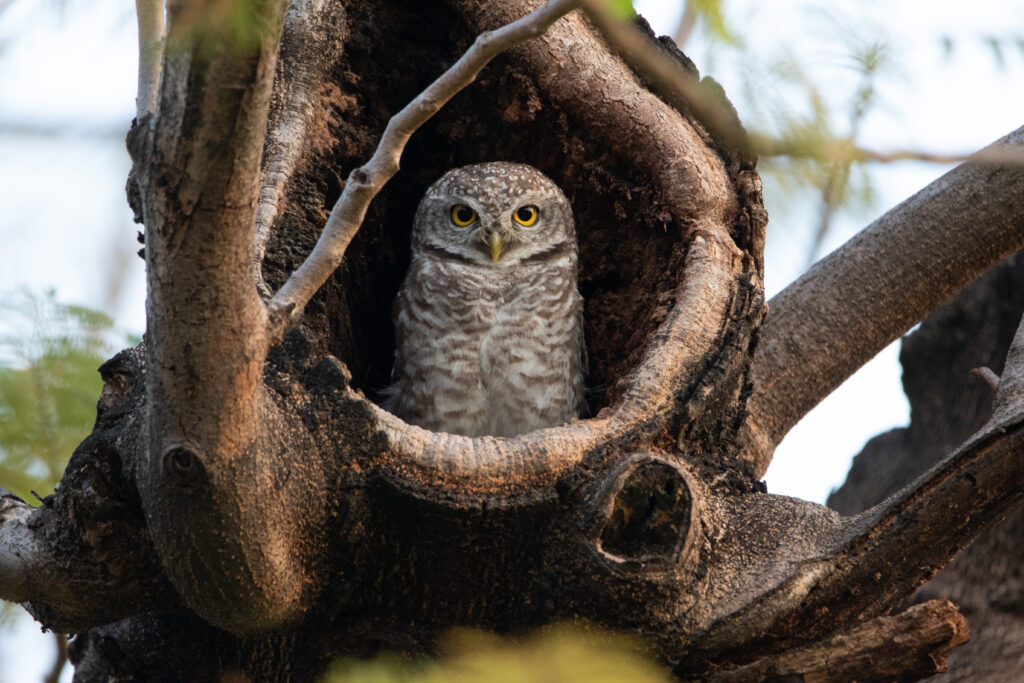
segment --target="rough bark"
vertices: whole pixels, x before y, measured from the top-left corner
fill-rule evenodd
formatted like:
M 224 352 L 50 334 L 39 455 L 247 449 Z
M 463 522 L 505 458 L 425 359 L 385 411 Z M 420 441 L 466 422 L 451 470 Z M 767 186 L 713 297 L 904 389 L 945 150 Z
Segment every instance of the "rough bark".
M 429 654 L 439 633 L 456 625 L 512 632 L 575 616 L 644 635 L 681 678 L 703 679 L 759 661 L 837 647 L 843 634 L 863 634 L 862 621 L 884 615 L 1003 511 L 1019 502 L 1021 397 L 1003 390 L 1001 417 L 892 502 L 862 516 L 845 518 L 819 505 L 768 494 L 734 464 L 764 305 L 760 277 L 765 216 L 753 159 L 737 156 L 688 115 L 650 92 L 579 15 L 569 15 L 541 37 L 502 56 L 410 140 L 400 171 L 373 201 L 339 268 L 304 309 L 299 325 L 271 350 L 275 310 L 259 297 L 283 285 L 310 254 L 351 170 L 371 158 L 386 121 L 460 56 L 477 33 L 527 13 L 538 2 L 346 2 L 339 6 L 296 0 L 287 14 L 276 3 L 253 3 L 259 38 L 229 52 L 215 34 L 179 34 L 181 17 L 172 10 L 159 107 L 138 122 L 129 142 L 136 159 L 132 201 L 146 222 L 151 321 L 145 344 L 107 362 L 96 432 L 77 451 L 58 491 L 35 510 L 12 497 L 0 497 L 0 596 L 21 601 L 51 629 L 84 633 L 71 652 L 79 680 L 215 680 L 241 674 L 254 681 L 313 680 L 333 656 L 388 648 Z M 405 268 L 412 214 L 424 187 L 450 167 L 494 158 L 532 163 L 567 190 L 578 226 L 591 380 L 597 387 L 588 419 L 510 439 L 435 434 L 403 423 L 370 401 L 386 383 L 393 346 L 388 310 Z M 920 659 L 939 656 L 960 637 L 957 628 L 905 650 L 903 678 L 921 676 Z M 1005 390 L 1024 370 L 1008 362 Z M 313 60 L 290 81 L 294 59 Z M 252 263 L 263 249 L 263 284 Z
M 885 682 L 929 675 L 946 670 L 945 653 L 969 638 L 965 620 L 952 603 L 938 600 L 913 607 L 898 615 L 877 618 L 819 643 L 763 658 L 733 670 L 723 672 L 710 678 L 713 683 L 759 683 L 763 681 L 798 680 L 808 683 L 825 683 L 832 681 Z
M 848 515 L 877 503 L 912 480 L 917 474 L 933 464 L 934 454 L 976 432 L 992 413 L 994 390 L 971 370 L 985 366 L 1000 375 L 1018 321 L 1024 312 L 1024 254 L 1018 253 L 971 285 L 924 321 L 918 330 L 904 339 L 901 354 L 904 386 L 911 404 L 911 424 L 874 438 L 855 459 L 845 484 L 830 496 L 828 505 Z M 941 680 L 960 681 L 1001 681 L 1011 679 L 1024 668 L 1021 644 L 1024 640 L 1024 585 L 1019 578 L 1024 560 L 1018 543 L 1024 532 L 1024 516 L 1018 510 L 976 541 L 965 552 L 916 593 L 916 601 L 941 596 L 955 601 L 964 611 L 974 635 L 971 642 L 950 656 L 950 672 Z

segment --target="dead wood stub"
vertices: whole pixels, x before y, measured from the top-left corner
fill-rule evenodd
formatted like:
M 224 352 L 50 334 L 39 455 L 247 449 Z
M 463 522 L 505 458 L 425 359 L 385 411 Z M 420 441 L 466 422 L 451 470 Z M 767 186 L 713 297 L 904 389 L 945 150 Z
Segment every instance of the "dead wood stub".
M 946 669 L 946 656 L 949 650 L 969 639 L 966 621 L 953 604 L 941 599 L 914 606 L 900 614 L 876 618 L 813 645 L 797 648 L 712 675 L 709 680 L 713 683 L 752 683 L 794 681 L 805 683 L 825 683 L 832 681 L 888 682 L 893 680 L 910 681 L 928 677 Z

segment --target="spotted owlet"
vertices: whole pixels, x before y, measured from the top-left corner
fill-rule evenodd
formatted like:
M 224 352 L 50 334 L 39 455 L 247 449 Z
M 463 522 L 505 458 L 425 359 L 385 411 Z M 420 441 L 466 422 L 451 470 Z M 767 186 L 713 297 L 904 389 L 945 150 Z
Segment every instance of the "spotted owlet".
M 429 188 L 418 206 L 412 232 L 411 264 L 394 306 L 397 349 L 388 409 L 406 421 L 431 430 L 474 436 L 512 436 L 539 428 L 561 425 L 579 414 L 583 404 L 584 352 L 581 297 L 576 286 L 577 247 L 571 207 L 561 190 L 537 169 L 520 163 L 490 162 L 450 170 Z

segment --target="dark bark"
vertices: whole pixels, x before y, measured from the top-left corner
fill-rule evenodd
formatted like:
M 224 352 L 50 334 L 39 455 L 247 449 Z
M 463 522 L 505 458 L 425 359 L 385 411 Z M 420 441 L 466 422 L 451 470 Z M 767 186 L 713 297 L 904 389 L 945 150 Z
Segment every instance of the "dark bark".
M 848 515 L 874 505 L 934 464 L 935 454 L 962 441 L 982 427 L 991 414 L 995 391 L 971 370 L 985 366 L 999 374 L 1024 307 L 1024 253 L 1019 253 L 982 277 L 924 321 L 918 330 L 904 339 L 900 357 L 904 369 L 903 384 L 912 408 L 909 427 L 893 430 L 871 440 L 854 461 L 845 484 L 830 496 L 828 505 Z M 950 671 L 943 680 L 972 681 L 1005 681 L 1017 676 L 1024 666 L 1021 644 L 1024 640 L 1024 559 L 1019 540 L 1024 537 L 1024 514 L 1017 510 L 977 540 L 945 569 L 916 593 L 917 601 L 943 596 L 957 603 L 966 615 L 973 634 L 971 642 L 950 655 Z

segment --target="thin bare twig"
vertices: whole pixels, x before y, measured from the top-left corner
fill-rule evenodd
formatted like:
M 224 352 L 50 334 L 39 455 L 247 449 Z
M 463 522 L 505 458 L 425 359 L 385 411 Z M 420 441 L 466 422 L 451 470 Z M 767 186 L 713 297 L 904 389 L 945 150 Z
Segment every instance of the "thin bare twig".
M 401 154 L 410 136 L 457 93 L 472 82 L 487 63 L 497 55 L 519 43 L 542 34 L 554 22 L 577 7 L 579 0 L 550 0 L 544 6 L 524 17 L 498 29 L 480 34 L 473 44 L 459 60 L 390 120 L 371 160 L 350 174 L 341 196 L 335 204 L 314 250 L 269 303 L 271 340 L 279 340 L 313 295 L 341 262 L 347 248 L 364 220 L 369 203 L 398 170 Z
M 136 118 L 141 119 L 144 114 L 156 112 L 162 69 L 162 61 L 165 39 L 165 26 L 163 0 L 136 0 L 136 4 L 139 38 L 139 58 L 138 91 L 136 99 Z
M 971 370 L 971 374 L 976 376 L 983 380 L 994 392 L 998 390 L 1000 381 L 1000 377 L 988 367 L 977 367 Z
M 878 151 L 853 145 L 847 142 L 809 145 L 806 141 L 780 139 L 753 133 L 747 134 L 709 93 L 703 89 L 697 79 L 682 69 L 679 63 L 641 32 L 613 15 L 601 0 L 580 0 L 587 14 L 604 37 L 633 67 L 642 71 L 645 78 L 657 84 L 666 97 L 681 100 L 672 104 L 678 108 L 688 109 L 717 139 L 746 153 L 764 156 L 783 156 L 797 158 L 814 158 L 838 164 L 869 162 L 891 163 L 901 161 L 921 161 L 944 164 L 964 162 L 1005 165 L 1024 165 L 1024 151 L 1011 148 L 987 148 L 973 152 L 943 154 L 917 150 Z
M 942 164 L 969 162 L 979 164 L 1008 165 L 1024 166 L 1024 151 L 1010 147 L 988 147 L 973 152 L 951 153 L 937 153 L 911 149 L 884 151 L 875 150 L 845 143 L 829 144 L 810 147 L 807 143 L 790 140 L 778 139 L 751 134 L 753 150 L 760 156 L 818 159 L 838 164 L 861 163 L 866 162 L 889 163 L 905 161 L 919 161 Z

